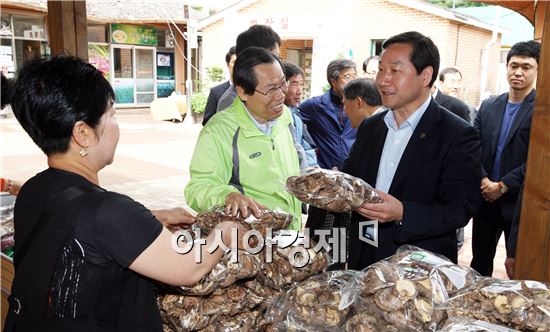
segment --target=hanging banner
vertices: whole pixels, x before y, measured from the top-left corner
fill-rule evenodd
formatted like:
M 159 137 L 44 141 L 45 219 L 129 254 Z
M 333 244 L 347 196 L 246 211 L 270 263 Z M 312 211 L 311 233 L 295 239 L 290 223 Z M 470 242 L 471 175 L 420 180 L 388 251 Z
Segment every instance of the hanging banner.
M 111 24 L 111 42 L 117 44 L 127 44 L 138 45 L 157 46 L 157 29 L 154 27 L 149 27 L 132 25 L 120 24 Z

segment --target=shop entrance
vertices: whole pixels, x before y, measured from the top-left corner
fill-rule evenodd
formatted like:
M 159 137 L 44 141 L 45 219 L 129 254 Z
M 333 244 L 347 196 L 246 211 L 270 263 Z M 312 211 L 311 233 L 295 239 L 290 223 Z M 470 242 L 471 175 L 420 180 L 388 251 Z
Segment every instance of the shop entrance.
M 156 65 L 155 67 L 156 49 L 153 47 L 148 47 L 124 45 L 112 46 L 113 79 L 113 85 L 115 92 L 117 105 L 122 106 L 146 106 L 152 102 L 156 97 Z

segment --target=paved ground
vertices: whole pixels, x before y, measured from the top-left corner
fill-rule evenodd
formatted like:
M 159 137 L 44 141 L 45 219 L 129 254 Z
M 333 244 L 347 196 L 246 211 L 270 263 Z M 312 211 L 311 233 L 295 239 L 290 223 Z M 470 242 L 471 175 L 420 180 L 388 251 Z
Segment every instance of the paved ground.
M 180 123 L 162 121 L 153 121 L 147 111 L 119 111 L 117 116 L 121 131 L 120 141 L 116 153 L 114 163 L 100 172 L 100 182 L 103 187 L 128 195 L 152 209 L 185 205 L 183 190 L 189 178 L 188 167 L 201 126 L 193 123 L 190 117 Z M 13 116 L 1 119 L 0 147 L 2 145 L 2 163 L 1 167 L 2 177 L 25 180 L 47 167 L 45 157 L 21 128 Z M 466 230 L 466 239 L 459 258 L 460 264 L 467 266 L 471 259 L 471 223 Z M 495 262 L 495 277 L 505 278 L 503 264 L 505 257 L 504 243 L 501 239 Z

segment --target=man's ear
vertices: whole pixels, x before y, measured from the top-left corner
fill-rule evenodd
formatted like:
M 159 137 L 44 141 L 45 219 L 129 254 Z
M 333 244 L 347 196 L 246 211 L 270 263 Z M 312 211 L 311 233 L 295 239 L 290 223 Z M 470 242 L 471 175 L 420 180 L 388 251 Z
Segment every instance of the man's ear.
M 421 75 L 423 82 L 423 86 L 428 88 L 433 75 L 433 68 L 432 66 L 428 66 L 422 70 Z
M 359 97 L 359 96 L 355 98 L 354 103 L 356 103 L 357 109 L 360 109 L 364 107 L 366 103 L 365 102 L 362 97 L 361 99 L 361 97 Z
M 244 90 L 241 86 L 235 86 L 236 90 L 239 97 L 245 103 L 250 96 L 251 95 L 246 94 Z
M 331 78 L 329 84 L 331 89 L 332 88 L 333 88 L 337 82 L 337 79 Z

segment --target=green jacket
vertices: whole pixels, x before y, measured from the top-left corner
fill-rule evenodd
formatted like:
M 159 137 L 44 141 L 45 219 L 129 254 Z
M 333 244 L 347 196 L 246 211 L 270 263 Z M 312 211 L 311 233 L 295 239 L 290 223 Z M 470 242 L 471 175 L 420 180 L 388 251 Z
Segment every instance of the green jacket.
M 224 204 L 226 196 L 232 192 L 240 192 L 252 198 L 269 209 L 278 208 L 293 215 L 293 221 L 288 228 L 298 230 L 301 226 L 301 202 L 285 190 L 285 182 L 288 177 L 300 174 L 299 164 L 291 128 L 291 117 L 288 111 L 283 112 L 272 129 L 270 137 L 259 130 L 249 116 L 240 98 L 236 98 L 231 106 L 213 117 L 202 130 L 195 148 L 190 165 L 190 180 L 185 189 L 185 198 L 190 207 L 198 211 L 203 211 L 217 204 Z

